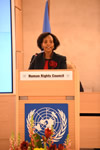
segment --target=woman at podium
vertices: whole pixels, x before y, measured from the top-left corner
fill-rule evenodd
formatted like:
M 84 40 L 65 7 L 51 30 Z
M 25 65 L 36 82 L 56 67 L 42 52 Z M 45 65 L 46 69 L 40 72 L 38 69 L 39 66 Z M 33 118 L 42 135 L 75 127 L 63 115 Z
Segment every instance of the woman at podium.
M 37 42 L 38 47 L 41 49 L 41 53 L 39 53 L 35 55 L 33 55 L 30 63 L 29 69 L 65 69 L 67 68 L 66 61 L 66 57 L 58 54 L 54 52 L 60 44 L 60 43 L 57 37 L 53 34 L 48 32 L 45 32 L 43 33 L 38 37 Z
M 48 32 L 43 32 L 45 33 L 40 34 L 37 40 L 37 46 L 40 48 L 41 52 L 41 53 L 36 54 L 32 56 L 30 63 L 29 69 L 67 69 L 66 56 L 63 56 L 54 52 L 60 44 L 60 43 L 57 37 L 53 34 Z M 83 92 L 84 90 L 80 81 L 80 91 Z

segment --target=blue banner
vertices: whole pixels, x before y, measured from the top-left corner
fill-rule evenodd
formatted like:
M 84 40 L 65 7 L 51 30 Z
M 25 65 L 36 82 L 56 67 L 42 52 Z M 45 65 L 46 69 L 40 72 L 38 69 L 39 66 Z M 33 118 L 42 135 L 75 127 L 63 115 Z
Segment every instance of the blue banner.
M 45 10 L 44 17 L 43 28 L 43 32 L 51 32 L 50 24 L 49 21 L 48 8 L 48 0 L 46 1 Z
M 54 133 L 54 143 L 59 144 L 64 143 L 65 140 L 67 136 L 68 132 L 68 104 L 25 104 L 25 140 L 30 141 L 28 130 L 28 128 L 27 124 L 29 123 L 32 116 L 33 114 L 34 125 L 34 129 L 35 127 L 34 133 L 38 133 L 40 136 L 44 135 L 44 132 L 46 128 L 51 128 L 52 124 L 53 125 Z

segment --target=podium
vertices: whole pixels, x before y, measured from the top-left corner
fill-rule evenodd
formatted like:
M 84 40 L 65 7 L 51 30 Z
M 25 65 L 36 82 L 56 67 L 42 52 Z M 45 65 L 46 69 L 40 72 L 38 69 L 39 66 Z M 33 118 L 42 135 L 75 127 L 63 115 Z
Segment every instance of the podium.
M 71 149 L 74 150 L 79 150 L 80 148 L 80 126 L 79 119 L 80 111 L 79 113 L 80 99 L 80 94 L 79 79 L 78 75 L 77 70 L 65 69 L 63 69 L 59 70 L 34 70 L 18 71 L 17 69 L 16 82 L 16 138 L 19 132 L 22 140 L 25 140 L 25 106 L 28 104 L 44 104 L 42 105 L 55 104 L 52 106 L 56 106 L 56 104 L 62 105 L 67 104 L 68 104 L 68 133 L 71 140 Z

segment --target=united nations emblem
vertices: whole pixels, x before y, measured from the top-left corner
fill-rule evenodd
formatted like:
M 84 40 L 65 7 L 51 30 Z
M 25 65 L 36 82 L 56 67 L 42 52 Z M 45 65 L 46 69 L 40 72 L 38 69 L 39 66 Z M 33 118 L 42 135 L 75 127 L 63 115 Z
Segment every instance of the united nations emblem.
M 50 107 L 43 107 L 39 109 L 38 110 L 34 109 L 29 112 L 27 117 L 26 120 L 27 124 L 27 128 L 29 128 L 28 124 L 30 124 L 30 121 L 33 114 L 34 124 L 35 130 L 34 132 L 39 134 L 40 136 L 44 135 L 44 131 L 47 127 L 48 128 L 50 129 L 53 124 L 54 134 L 54 138 L 53 142 L 60 142 L 58 141 L 62 138 L 66 131 L 67 125 L 67 119 L 65 114 L 62 110 L 58 109 L 56 110 Z

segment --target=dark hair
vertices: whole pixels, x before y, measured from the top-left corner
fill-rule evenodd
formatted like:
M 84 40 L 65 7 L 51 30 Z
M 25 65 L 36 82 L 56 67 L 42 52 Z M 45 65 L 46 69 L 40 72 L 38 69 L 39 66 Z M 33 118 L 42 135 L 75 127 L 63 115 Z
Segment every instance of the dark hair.
M 44 38 L 48 36 L 49 35 L 51 35 L 53 38 L 54 45 L 54 49 L 52 50 L 55 50 L 60 44 L 60 43 L 57 37 L 53 34 L 49 32 L 45 32 L 41 34 L 40 34 L 37 40 L 37 45 L 42 51 L 43 49 L 41 46 L 42 43 Z

